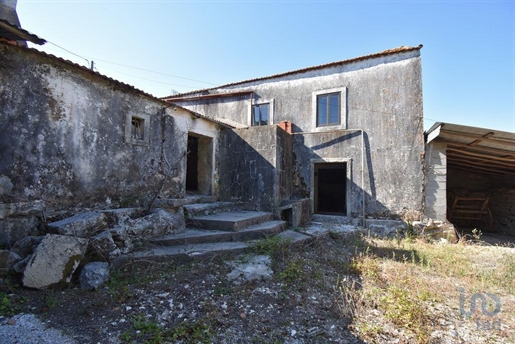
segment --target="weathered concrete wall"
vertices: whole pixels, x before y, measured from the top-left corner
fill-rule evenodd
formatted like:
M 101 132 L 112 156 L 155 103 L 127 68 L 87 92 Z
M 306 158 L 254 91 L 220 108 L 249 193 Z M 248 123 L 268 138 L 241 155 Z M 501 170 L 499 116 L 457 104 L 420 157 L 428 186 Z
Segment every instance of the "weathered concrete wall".
M 292 135 L 280 128 L 276 126 L 276 140 L 277 138 L 276 147 L 276 180 L 275 185 L 276 189 L 275 204 L 279 203 L 284 200 L 289 200 L 292 195 L 292 186 L 293 164 L 293 140 Z
M 276 126 L 263 126 L 244 129 L 224 130 L 221 148 L 221 181 L 220 196 L 222 200 L 243 202 L 251 208 L 266 211 L 274 211 L 281 200 L 290 199 L 291 185 L 291 136 Z
M 425 215 L 435 220 L 446 221 L 447 213 L 447 171 L 446 144 L 439 142 L 431 142 L 426 145 L 426 174 L 425 197 Z
M 0 124 L 3 132 L 0 136 L 0 177 L 10 185 L 9 190 L 3 192 L 4 202 L 43 200 L 57 208 L 69 206 L 87 205 L 157 194 L 177 197 L 184 193 L 185 157 L 188 131 L 212 137 L 216 146 L 218 131 L 217 125 L 202 119 L 196 119 L 187 110 L 166 108 L 166 104 L 127 86 L 51 57 L 29 50 L 2 44 L 0 48 Z M 132 140 L 130 131 L 131 120 L 133 116 L 144 120 L 144 138 Z
M 361 189 L 366 193 L 366 211 L 369 216 L 386 216 L 399 214 L 408 209 L 421 211 L 423 202 L 423 166 L 424 146 L 421 71 L 420 52 L 417 50 L 319 69 L 268 79 L 239 84 L 210 92 L 217 93 L 253 91 L 254 103 L 269 102 L 273 105 L 273 123 L 289 120 L 293 123 L 295 142 L 293 149 L 295 161 L 292 193 L 297 197 L 308 197 L 313 188 L 311 164 L 313 160 L 345 160 L 351 164 L 351 194 L 350 207 L 352 215 L 362 213 Z M 251 102 L 249 97 L 238 96 L 230 98 L 177 102 L 181 105 L 208 116 L 250 125 Z M 333 90 L 342 91 L 344 107 L 341 125 L 316 128 L 316 112 L 315 100 L 318 93 Z M 334 131 L 347 128 L 364 130 L 365 177 L 361 179 L 361 147 L 359 135 L 356 131 L 345 133 Z

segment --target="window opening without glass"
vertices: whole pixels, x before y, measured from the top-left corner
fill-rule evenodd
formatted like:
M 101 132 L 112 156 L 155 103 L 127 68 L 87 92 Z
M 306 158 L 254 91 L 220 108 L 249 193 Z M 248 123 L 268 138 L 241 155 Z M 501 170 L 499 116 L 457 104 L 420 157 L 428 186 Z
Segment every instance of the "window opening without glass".
M 144 133 L 144 119 L 136 117 L 133 116 L 131 120 L 131 138 L 137 140 L 142 140 L 142 142 L 145 138 Z

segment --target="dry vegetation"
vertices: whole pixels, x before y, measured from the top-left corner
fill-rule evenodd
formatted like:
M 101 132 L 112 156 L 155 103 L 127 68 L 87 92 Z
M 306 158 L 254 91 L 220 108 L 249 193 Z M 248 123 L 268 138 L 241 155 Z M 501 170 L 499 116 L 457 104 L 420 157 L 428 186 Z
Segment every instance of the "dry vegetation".
M 353 274 L 341 278 L 336 287 L 336 293 L 341 313 L 352 318 L 352 328 L 359 337 L 371 342 L 391 342 L 393 338 L 403 338 L 407 342 L 430 343 L 446 342 L 451 343 L 513 343 L 515 336 L 515 253 L 512 248 L 462 243 L 454 244 L 431 242 L 418 238 L 411 238 L 399 240 L 381 240 L 364 237 L 362 248 L 352 259 Z

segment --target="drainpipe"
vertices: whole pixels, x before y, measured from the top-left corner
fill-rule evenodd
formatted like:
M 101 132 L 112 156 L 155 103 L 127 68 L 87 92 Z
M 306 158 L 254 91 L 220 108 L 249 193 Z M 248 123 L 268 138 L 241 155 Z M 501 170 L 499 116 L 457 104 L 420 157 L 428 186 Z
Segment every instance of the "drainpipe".
M 364 129 L 339 129 L 337 130 L 324 131 L 302 132 L 296 132 L 291 134 L 294 135 L 317 134 L 323 133 L 344 132 L 360 132 L 361 138 L 361 176 L 362 198 L 362 219 L 363 227 L 366 228 L 366 218 L 365 197 L 365 193 L 364 170 L 365 152 L 364 137 Z

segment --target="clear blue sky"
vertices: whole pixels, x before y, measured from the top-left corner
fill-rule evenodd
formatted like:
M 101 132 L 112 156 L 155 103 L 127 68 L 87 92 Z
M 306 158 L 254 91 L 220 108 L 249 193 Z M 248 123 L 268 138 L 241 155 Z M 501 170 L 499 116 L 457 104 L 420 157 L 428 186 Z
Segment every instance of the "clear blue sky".
M 183 92 L 254 78 L 369 54 L 404 45 L 413 47 L 423 43 L 422 61 L 425 128 L 429 128 L 435 121 L 441 121 L 515 132 L 515 1 L 280 1 L 166 1 L 143 0 L 139 1 L 80 1 L 18 0 L 17 8 L 22 27 L 50 42 L 39 49 L 86 66 L 93 60 L 97 71 L 159 97 L 169 95 L 173 90 Z M 64 48 L 83 58 L 71 54 L 56 46 Z

